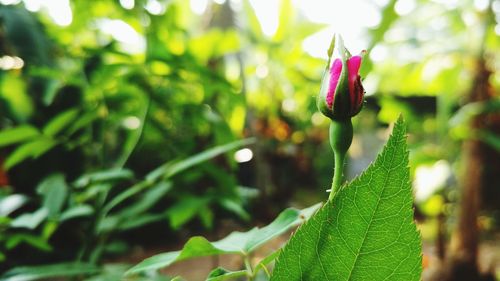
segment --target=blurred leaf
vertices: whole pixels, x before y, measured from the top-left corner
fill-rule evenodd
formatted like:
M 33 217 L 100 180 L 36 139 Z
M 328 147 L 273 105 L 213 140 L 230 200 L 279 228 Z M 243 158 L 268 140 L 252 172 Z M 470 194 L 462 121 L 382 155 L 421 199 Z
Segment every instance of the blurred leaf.
M 128 207 L 120 211 L 119 215 L 127 218 L 138 215 L 148 210 L 152 207 L 159 201 L 163 198 L 164 195 L 172 189 L 172 184 L 169 182 L 161 182 L 156 185 L 152 187 L 148 188 L 147 193 L 146 191 L 139 200 Z
M 92 123 L 92 122 L 98 118 L 98 116 L 96 112 L 87 112 L 82 116 L 78 117 L 75 122 L 71 124 L 67 130 L 67 134 L 70 135 L 87 126 Z
M 500 111 L 500 99 L 496 99 L 494 100 L 490 100 L 486 102 L 482 101 L 478 102 L 469 103 L 459 109 L 451 118 L 449 122 L 450 127 L 454 127 L 458 126 L 465 125 L 473 118 L 481 114 L 493 113 Z
M 133 179 L 134 175 L 133 171 L 126 169 L 122 168 L 114 169 L 106 170 L 88 174 L 86 174 L 78 178 L 74 183 L 75 186 L 80 188 L 96 182 L 114 181 L 118 181 L 127 180 Z
M 247 270 L 231 271 L 221 267 L 219 267 L 212 270 L 207 277 L 206 281 L 220 281 L 233 279 L 244 276 L 247 274 Z
M 123 230 L 128 230 L 141 227 L 145 225 L 159 221 L 164 220 L 166 216 L 163 214 L 144 214 L 124 221 L 120 223 L 117 227 L 118 229 Z
M 42 130 L 44 135 L 53 137 L 60 133 L 61 131 L 71 125 L 71 123 L 75 121 L 79 114 L 79 110 L 77 109 L 71 109 L 59 114 L 53 118 L 44 126 L 43 130 Z
M 201 198 L 189 197 L 187 198 L 180 198 L 179 201 L 169 208 L 166 214 L 168 217 L 170 222 L 170 226 L 175 230 L 177 229 L 194 217 L 197 214 L 208 204 L 208 198 Z
M 24 122 L 29 119 L 32 114 L 34 110 L 33 102 L 28 94 L 26 82 L 21 75 L 16 74 L 14 71 L 2 71 L 0 87 L 0 100 L 5 100 L 7 106 L 12 113 L 14 119 L 20 122 Z M 3 13 L 3 15 L 9 15 L 9 13 Z M 13 12 L 11 16 L 16 17 Z M 0 6 L 1 8 L 6 6 Z M 4 115 L 4 112 L 1 113 Z
M 18 234 L 14 234 L 8 238 L 4 246 L 8 249 L 12 249 L 18 246 L 19 244 L 24 243 L 28 244 L 40 250 L 45 251 L 47 252 L 52 250 L 52 248 L 44 238 L 30 234 L 20 233 Z
M 91 264 L 83 263 L 59 263 L 61 264 L 56 264 L 40 266 L 33 266 L 17 267 L 6 272 L 0 279 L 4 281 L 27 281 L 44 279 L 51 278 L 65 277 L 69 277 L 92 274 L 98 273 L 101 270 L 96 266 Z
M 208 229 L 212 229 L 213 225 L 214 217 L 214 212 L 208 207 L 210 206 L 204 205 L 206 206 L 202 206 L 200 210 L 198 212 L 198 216 L 200 219 L 204 227 Z
M 0 147 L 7 146 L 16 143 L 25 141 L 30 140 L 40 135 L 39 131 L 35 127 L 28 125 L 21 125 L 16 127 L 4 130 L 0 134 Z
M 134 185 L 113 198 L 112 200 L 103 207 L 102 213 L 105 215 L 110 212 L 113 208 L 127 199 L 131 197 L 140 192 L 149 186 L 150 185 L 146 182 L 141 182 L 139 183 Z
M 92 215 L 94 213 L 94 209 L 89 205 L 81 204 L 83 205 L 78 205 L 70 208 L 61 213 L 60 220 L 61 222 L 75 218 L 79 217 L 83 217 Z
M 11 221 L 11 227 L 19 228 L 23 228 L 34 229 L 47 218 L 49 211 L 45 208 L 41 208 L 36 211 L 32 213 L 27 213 L 23 214 Z
M 58 216 L 65 202 L 66 197 L 68 192 L 68 188 L 63 174 L 59 174 L 54 174 L 46 178 L 38 185 L 37 190 L 38 194 L 42 195 L 43 201 L 42 206 L 48 210 L 48 216 L 52 218 Z
M 255 139 L 251 138 L 240 140 L 223 145 L 218 146 L 211 148 L 199 153 L 182 160 L 174 162 L 169 162 L 152 171 L 146 176 L 146 180 L 151 181 L 155 181 L 161 177 L 165 178 L 169 178 L 180 172 L 213 158 L 226 152 L 230 151 L 239 147 L 251 144 L 255 142 Z
M 190 238 L 181 251 L 169 252 L 157 255 L 146 259 L 126 272 L 126 276 L 145 271 L 154 270 L 171 265 L 176 262 L 193 258 L 221 254 L 236 254 L 247 255 L 266 242 L 308 219 L 320 206 L 320 203 L 303 210 L 299 210 L 290 208 L 285 210 L 270 224 L 262 228 L 254 228 L 247 232 L 233 232 L 228 236 L 216 242 L 209 242 L 204 238 L 199 236 Z
M 276 42 L 280 42 L 284 40 L 289 34 L 294 15 L 293 14 L 293 8 L 290 0 L 282 0 L 280 1 L 280 5 L 279 18 L 278 27 L 275 34 L 274 33 L 273 40 Z
M 227 210 L 237 215 L 244 220 L 247 221 L 250 219 L 250 214 L 242 207 L 241 203 L 235 201 L 228 198 L 226 198 L 219 201 L 221 205 L 222 206 Z
M 251 36 L 255 36 L 254 40 L 258 40 L 263 38 L 262 28 L 260 22 L 257 17 L 255 11 L 252 6 L 250 2 L 250 0 L 243 0 L 243 10 L 246 17 L 246 21 L 248 25 L 250 30 L 249 35 Z
M 21 162 L 30 158 L 36 158 L 40 156 L 46 152 L 54 147 L 58 143 L 52 139 L 42 138 L 38 138 L 38 139 L 28 142 L 20 146 L 13 151 L 7 158 L 4 164 L 4 168 L 7 170 L 13 167 Z
M 13 194 L 11 195 L 10 195 L 0 199 L 0 217 L 3 216 L 7 216 L 25 204 L 28 200 L 28 199 L 25 195 L 17 194 Z
M 500 151 L 500 135 L 494 133 L 486 130 L 483 130 L 478 133 L 478 138 L 498 151 Z

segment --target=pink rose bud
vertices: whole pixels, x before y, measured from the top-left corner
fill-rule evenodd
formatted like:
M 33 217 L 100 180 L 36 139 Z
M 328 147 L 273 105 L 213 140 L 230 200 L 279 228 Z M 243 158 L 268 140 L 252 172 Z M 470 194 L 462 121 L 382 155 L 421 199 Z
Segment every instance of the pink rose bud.
M 361 79 L 359 72 L 364 52 L 359 55 L 352 56 L 345 48 L 343 44 L 342 38 L 339 36 L 332 41 L 332 45 L 337 43 L 336 50 L 338 57 L 332 60 L 332 47 L 329 49 L 329 59 L 328 66 L 323 76 L 320 93 L 317 99 L 317 104 L 320 111 L 328 117 L 334 120 L 344 120 L 352 117 L 358 114 L 362 107 L 364 98 L 364 89 L 361 83 Z

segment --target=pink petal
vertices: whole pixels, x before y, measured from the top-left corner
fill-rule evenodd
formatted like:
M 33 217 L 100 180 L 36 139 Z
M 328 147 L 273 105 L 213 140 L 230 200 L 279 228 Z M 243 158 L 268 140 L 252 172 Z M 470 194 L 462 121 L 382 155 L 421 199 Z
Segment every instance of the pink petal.
M 351 106 L 355 104 L 356 104 L 356 96 L 359 96 L 359 93 L 353 93 L 356 89 L 355 84 L 358 79 L 359 75 L 359 70 L 361 65 L 362 57 L 358 55 L 352 57 L 347 60 L 348 76 L 348 83 L 350 96 Z
M 330 75 L 329 86 L 326 98 L 326 99 L 327 104 L 331 109 L 334 101 L 334 95 L 342 69 L 342 63 L 340 59 L 335 59 L 330 69 Z

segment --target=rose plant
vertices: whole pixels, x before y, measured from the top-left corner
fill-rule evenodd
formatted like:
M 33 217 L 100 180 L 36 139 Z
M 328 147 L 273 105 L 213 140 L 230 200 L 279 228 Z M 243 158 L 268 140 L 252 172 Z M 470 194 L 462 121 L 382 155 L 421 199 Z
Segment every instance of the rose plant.
M 148 258 L 126 272 L 128 277 L 154 273 L 159 269 L 180 261 L 203 256 L 230 254 L 241 255 L 245 267 L 235 270 L 216 268 L 208 275 L 206 280 L 275 280 L 403 280 L 420 280 L 422 271 L 421 240 L 413 220 L 412 197 L 409 175 L 405 125 L 403 119 L 399 118 L 385 147 L 372 164 L 359 176 L 349 183 L 342 185 L 342 170 L 346 154 L 352 142 L 353 132 L 351 118 L 358 114 L 363 106 L 364 92 L 359 73 L 364 53 L 352 56 L 345 47 L 341 37 L 337 36 L 332 42 L 328 51 L 329 59 L 323 78 L 317 104 L 320 111 L 331 120 L 330 129 L 330 142 L 334 155 L 334 175 L 327 203 L 318 204 L 304 210 L 286 209 L 270 224 L 262 228 L 254 228 L 246 232 L 234 232 L 222 240 L 211 242 L 202 237 L 192 237 L 180 251 L 164 253 Z M 301 224 L 285 246 L 257 262 L 252 263 L 251 254 L 266 242 L 300 224 Z

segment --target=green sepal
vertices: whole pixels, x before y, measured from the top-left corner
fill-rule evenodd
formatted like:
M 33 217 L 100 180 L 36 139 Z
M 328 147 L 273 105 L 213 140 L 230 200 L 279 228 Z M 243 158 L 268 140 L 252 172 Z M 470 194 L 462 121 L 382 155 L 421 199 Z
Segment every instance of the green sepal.
M 353 129 L 352 125 L 351 118 L 348 118 L 343 120 L 332 120 L 329 131 L 330 144 L 334 153 L 337 154 L 345 154 L 349 148 L 352 142 L 353 134 Z

